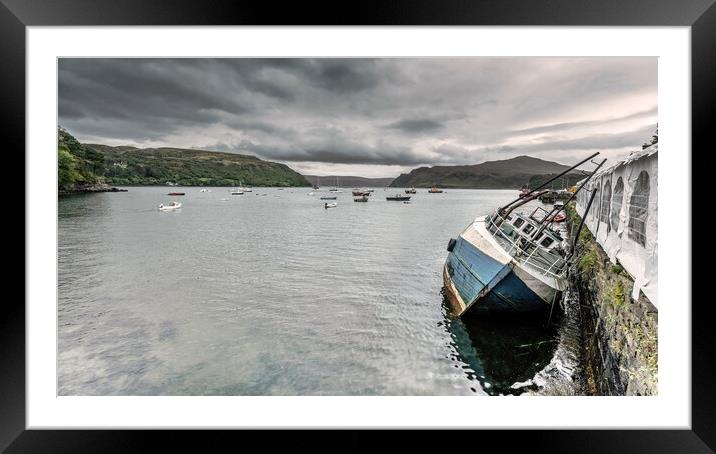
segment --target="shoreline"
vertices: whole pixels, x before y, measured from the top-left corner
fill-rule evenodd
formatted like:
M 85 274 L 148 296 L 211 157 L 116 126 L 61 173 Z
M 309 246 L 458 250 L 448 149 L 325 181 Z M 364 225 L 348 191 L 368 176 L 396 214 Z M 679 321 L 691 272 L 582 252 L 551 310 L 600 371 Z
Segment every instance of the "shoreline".
M 58 196 L 64 196 L 78 194 L 94 193 L 105 192 L 128 192 L 128 190 L 117 187 L 111 186 L 104 184 L 95 184 L 89 185 L 75 186 L 69 189 L 65 188 L 58 188 Z

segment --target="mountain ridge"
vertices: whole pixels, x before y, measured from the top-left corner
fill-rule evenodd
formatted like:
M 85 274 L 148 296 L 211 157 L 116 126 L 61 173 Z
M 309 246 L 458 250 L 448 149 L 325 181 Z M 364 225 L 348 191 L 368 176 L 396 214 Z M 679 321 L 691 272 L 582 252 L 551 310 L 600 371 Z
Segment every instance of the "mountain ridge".
M 487 161 L 478 164 L 466 165 L 419 167 L 401 175 L 391 182 L 390 187 L 430 187 L 434 185 L 444 188 L 463 189 L 513 189 L 528 185 L 533 186 L 537 180 L 545 181 L 549 176 L 554 176 L 568 169 L 570 166 L 525 155 L 503 160 Z M 584 178 L 582 174 L 571 172 L 565 177 L 565 185 L 572 184 L 579 179 Z
M 333 175 L 327 176 L 303 175 L 311 184 L 315 184 L 320 181 L 320 186 L 335 186 L 337 177 L 339 184 L 343 187 L 387 187 L 395 178 L 393 177 L 377 178 L 354 176 L 349 176 Z

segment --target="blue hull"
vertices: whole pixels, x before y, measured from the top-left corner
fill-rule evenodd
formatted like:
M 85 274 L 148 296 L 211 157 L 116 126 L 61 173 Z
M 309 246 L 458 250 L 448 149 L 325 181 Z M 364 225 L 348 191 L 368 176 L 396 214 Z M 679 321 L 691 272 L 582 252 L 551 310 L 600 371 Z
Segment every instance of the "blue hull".
M 459 236 L 451 253 L 449 253 L 446 264 L 448 276 L 463 302 L 468 307 L 462 315 L 486 313 L 521 314 L 540 312 L 550 307 L 516 275 L 510 266 L 501 263 L 481 251 Z

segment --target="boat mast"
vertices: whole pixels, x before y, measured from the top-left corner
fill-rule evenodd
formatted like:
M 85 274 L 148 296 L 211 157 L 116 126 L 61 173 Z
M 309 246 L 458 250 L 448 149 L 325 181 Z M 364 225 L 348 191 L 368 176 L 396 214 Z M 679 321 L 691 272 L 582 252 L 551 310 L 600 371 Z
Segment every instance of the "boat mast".
M 523 195 L 522 197 L 519 197 L 503 207 L 498 210 L 498 212 L 502 212 L 507 208 L 524 198 L 539 190 L 548 185 L 555 180 L 563 176 L 599 154 L 599 152 L 597 152 L 592 155 L 588 157 L 564 171 Z
M 536 232 L 533 237 L 538 238 L 540 233 L 550 224 L 554 222 L 555 217 L 573 200 L 591 178 L 593 177 L 606 161 L 608 159 L 604 158 L 594 170 L 582 183 L 577 189 L 561 206 L 555 207 L 545 216 L 540 224 L 540 228 Z M 591 205 L 591 200 L 585 212 L 585 217 Z

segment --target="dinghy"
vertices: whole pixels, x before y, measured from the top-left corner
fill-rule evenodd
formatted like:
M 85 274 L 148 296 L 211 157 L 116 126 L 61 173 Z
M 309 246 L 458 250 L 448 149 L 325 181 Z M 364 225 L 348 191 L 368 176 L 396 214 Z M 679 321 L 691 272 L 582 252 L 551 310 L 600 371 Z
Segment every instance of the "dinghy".
M 181 208 L 182 204 L 178 202 L 172 202 L 167 205 L 161 204 L 159 206 L 159 210 L 162 211 L 172 211 Z
M 324 206 L 325 209 L 337 207 L 337 203 L 325 203 Z

